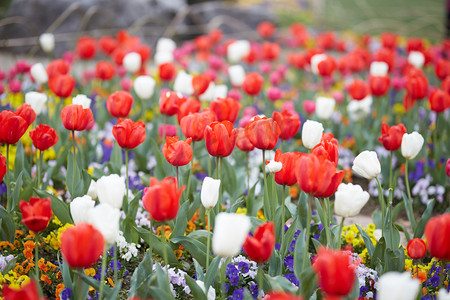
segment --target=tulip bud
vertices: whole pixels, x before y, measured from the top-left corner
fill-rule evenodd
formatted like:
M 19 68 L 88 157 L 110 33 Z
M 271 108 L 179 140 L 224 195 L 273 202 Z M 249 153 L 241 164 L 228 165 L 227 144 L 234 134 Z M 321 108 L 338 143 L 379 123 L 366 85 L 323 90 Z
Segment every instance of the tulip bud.
M 97 181 L 91 180 L 89 188 L 87 194 L 93 199 L 97 199 L 97 186 L 96 182 Z
M 206 177 L 203 181 L 201 192 L 201 200 L 202 204 L 206 209 L 210 209 L 214 207 L 218 201 L 220 184 L 221 183 L 220 179 L 214 179 L 210 177 Z
M 323 61 L 326 60 L 327 56 L 326 54 L 317 54 L 311 57 L 311 70 L 313 74 L 318 75 L 319 75 L 318 64 Z
M 39 115 L 42 111 L 46 102 L 47 102 L 47 97 L 44 93 L 34 92 L 27 92 L 25 95 L 25 103 L 29 104 L 37 115 Z
M 421 134 L 415 131 L 410 134 L 405 133 L 402 138 L 401 148 L 401 152 L 403 156 L 407 159 L 414 159 L 420 151 L 422 148 L 424 141 L 424 139 Z
M 95 201 L 92 200 L 91 196 L 87 195 L 84 196 L 75 198 L 70 204 L 70 212 L 72 216 L 72 218 L 75 224 L 78 224 L 82 222 L 87 222 L 89 221 L 87 212 L 95 206 Z
M 352 169 L 355 173 L 369 180 L 370 180 L 378 176 L 381 172 L 381 166 L 377 156 L 376 152 L 367 150 L 362 152 L 354 159 Z
M 310 100 L 304 100 L 303 103 L 303 107 L 305 111 L 307 114 L 311 114 L 315 112 L 316 107 L 316 103 L 314 101 Z
M 178 73 L 174 83 L 173 90 L 178 93 L 184 94 L 185 95 L 189 95 L 193 94 L 194 90 L 192 86 L 192 82 L 193 76 L 187 73 L 183 70 L 182 70 L 178 72 Z
M 126 70 L 131 73 L 134 73 L 139 70 L 141 66 L 142 60 L 141 56 L 138 53 L 134 52 L 129 52 L 123 59 L 123 65 Z
M 168 38 L 159 38 L 156 47 L 156 51 L 157 53 L 162 52 L 167 52 L 172 53 L 176 48 L 176 43 L 172 40 Z
M 334 111 L 336 101 L 332 98 L 324 97 L 318 97 L 316 100 L 316 109 L 315 111 L 317 116 L 321 119 L 329 119 L 333 113 Z
M 30 73 L 31 75 L 38 84 L 45 84 L 48 80 L 48 75 L 42 63 L 35 63 L 30 69 Z
M 85 95 L 84 94 L 80 94 L 76 96 L 72 99 L 72 104 L 74 104 L 81 105 L 83 108 L 84 109 L 90 108 L 91 103 L 91 99 Z
M 55 36 L 51 33 L 45 33 L 40 35 L 39 40 L 40 45 L 44 52 L 49 53 L 53 52 L 55 45 Z
M 244 57 L 248 55 L 251 49 L 249 41 L 245 40 L 237 40 L 229 45 L 227 49 L 227 55 L 228 59 L 231 63 L 235 63 L 241 61 Z
M 93 225 L 95 228 L 101 232 L 104 238 L 106 243 L 110 245 L 114 243 L 119 234 L 119 221 L 121 215 L 119 209 L 115 208 L 110 205 L 106 203 L 100 203 L 100 204 L 91 209 L 87 212 L 88 216 L 89 223 Z
M 174 58 L 172 53 L 170 52 L 157 52 L 154 57 L 155 64 L 158 66 L 163 64 L 173 62 Z
M 370 75 L 373 76 L 386 76 L 388 72 L 389 66 L 386 62 L 382 61 L 375 61 L 371 63 L 370 68 Z
M 427 249 L 427 247 L 425 243 L 422 239 L 418 238 L 413 238 L 415 239 L 412 239 L 408 242 L 407 247 L 408 256 L 412 258 L 413 259 L 419 259 L 425 256 Z
M 303 144 L 307 149 L 311 149 L 315 147 L 316 145 L 320 143 L 324 129 L 322 124 L 318 122 L 309 120 L 307 120 L 304 124 L 302 130 L 302 140 Z
M 251 227 L 250 219 L 245 215 L 221 212 L 216 216 L 215 221 L 214 232 L 212 240 L 212 247 L 214 253 L 222 257 L 232 257 L 238 255 Z
M 215 290 L 211 285 L 208 290 L 207 296 L 207 300 L 212 300 L 216 299 L 216 292 Z M 203 281 L 197 280 L 196 282 L 203 291 L 205 293 L 206 293 L 206 289 Z
M 409 272 L 405 272 L 401 273 L 397 272 L 389 272 L 382 275 L 378 281 L 377 294 L 377 300 L 388 300 L 392 299 L 405 300 L 415 299 L 419 291 L 420 285 L 419 280 L 411 278 Z
M 351 183 L 345 184 L 341 183 L 338 188 L 335 194 L 335 205 L 334 207 L 336 215 L 343 217 L 353 217 L 359 214 L 361 209 L 367 202 L 370 196 L 368 192 L 364 191 L 363 190 L 360 185 L 354 185 Z
M 108 176 L 103 176 L 97 180 L 97 192 L 100 203 L 106 203 L 110 205 L 115 208 L 120 209 L 122 206 L 123 198 L 125 194 L 125 182 L 124 178 L 116 174 L 112 174 Z
M 149 99 L 153 94 L 154 93 L 155 81 L 152 77 L 148 76 L 140 76 L 135 79 L 133 86 L 135 91 L 139 98 L 144 99 Z
M 245 73 L 244 68 L 240 65 L 233 65 L 228 68 L 228 73 L 232 86 L 239 87 L 241 86 L 245 78 Z
M 422 52 L 416 51 L 411 51 L 408 56 L 408 63 L 419 69 L 423 67 L 425 60 L 425 58 Z
M 270 161 L 266 161 L 266 170 L 271 173 L 275 173 L 280 171 L 282 168 L 282 163 L 277 161 L 272 160 Z

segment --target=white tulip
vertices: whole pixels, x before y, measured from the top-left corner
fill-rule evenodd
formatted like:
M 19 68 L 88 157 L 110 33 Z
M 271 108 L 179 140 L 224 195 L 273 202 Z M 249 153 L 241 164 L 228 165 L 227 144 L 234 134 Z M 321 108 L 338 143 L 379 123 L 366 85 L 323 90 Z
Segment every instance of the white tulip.
M 370 180 L 378 176 L 381 172 L 381 166 L 377 156 L 376 152 L 367 150 L 362 152 L 354 159 L 352 169 L 355 173 L 369 180 Z
M 173 62 L 174 60 L 173 54 L 170 52 L 157 52 L 154 57 L 155 64 L 158 66 L 164 63 Z
M 110 245 L 114 243 L 119 235 L 119 223 L 121 214 L 119 210 L 106 203 L 100 203 L 100 204 L 92 208 L 87 212 L 88 216 L 88 223 L 92 224 L 94 227 L 100 231 L 105 239 L 106 243 Z
M 370 197 L 369 193 L 363 190 L 360 185 L 354 185 L 351 183 L 345 184 L 341 183 L 338 188 L 335 194 L 335 204 L 334 208 L 336 215 L 343 217 L 352 217 L 358 215 L 363 206 L 366 204 Z
M 438 295 L 437 300 L 450 300 L 450 294 L 445 288 L 441 288 L 439 291 Z
M 90 108 L 91 103 L 91 99 L 85 95 L 84 94 L 80 94 L 76 96 L 72 99 L 72 104 L 82 105 L 83 107 L 83 109 Z
M 389 68 L 388 64 L 386 62 L 380 61 L 375 61 L 371 63 L 370 68 L 370 75 L 373 76 L 386 76 L 388 72 Z
M 97 193 L 100 203 L 106 203 L 110 205 L 115 208 L 119 209 L 122 207 L 123 199 L 125 192 L 126 187 L 125 186 L 125 179 L 116 174 L 112 174 L 107 176 L 104 176 L 97 180 Z
M 347 106 L 347 111 L 351 120 L 357 121 L 361 120 L 365 118 L 369 115 L 371 111 L 371 107 L 373 100 L 371 95 L 368 95 L 363 99 L 359 101 L 357 100 L 351 100 Z
M 212 240 L 212 247 L 214 253 L 222 257 L 232 257 L 238 255 L 245 240 L 250 230 L 251 226 L 249 217 L 241 214 L 239 214 L 220 212 L 215 219 L 214 232 Z
M 216 292 L 215 290 L 211 285 L 208 290 L 207 296 L 207 300 L 215 300 L 216 298 Z M 205 294 L 206 292 L 205 286 L 203 281 L 197 280 L 196 282 L 200 287 L 203 291 Z
M 401 148 L 401 152 L 403 156 L 407 159 L 414 159 L 420 151 L 421 150 L 424 143 L 424 139 L 422 135 L 415 131 L 410 134 L 405 133 L 402 138 Z
M 30 69 L 30 73 L 31 75 L 38 84 L 45 84 L 48 80 L 48 75 L 45 68 L 42 63 L 36 63 L 35 65 L 34 63 Z
M 215 93 L 215 86 L 214 82 L 211 81 L 206 91 L 199 96 L 199 100 L 204 101 L 212 101 L 217 98 L 214 97 Z
M 155 86 L 155 81 L 152 77 L 145 75 L 143 76 L 138 76 L 135 80 L 133 86 L 135 91 L 139 98 L 144 99 L 148 99 L 153 95 Z
M 78 224 L 82 222 L 89 222 L 88 215 L 88 211 L 94 207 L 95 205 L 95 201 L 88 195 L 86 195 L 82 197 L 78 197 L 72 200 L 70 204 L 70 212 L 72 216 L 72 218 L 75 224 Z
M 25 103 L 29 104 L 38 116 L 41 113 L 47 101 L 47 95 L 46 95 L 42 93 L 31 91 L 33 92 L 27 92 L 25 95 Z
M 304 146 L 308 149 L 312 149 L 313 148 L 318 144 L 320 143 L 324 129 L 322 124 L 318 122 L 309 120 L 307 120 L 304 124 L 302 130 L 302 142 Z
M 201 200 L 202 204 L 206 209 L 210 209 L 214 207 L 218 201 L 220 184 L 221 183 L 220 179 L 214 179 L 210 177 L 205 177 L 202 184 L 201 195 Z
M 156 52 L 168 52 L 172 53 L 176 48 L 176 43 L 172 40 L 171 39 L 162 37 L 163 38 L 159 38 L 156 47 Z
M 425 58 L 422 52 L 416 51 L 411 51 L 408 56 L 408 63 L 409 63 L 415 67 L 420 69 L 421 68 L 423 67 L 425 60 Z
M 194 90 L 192 86 L 192 80 L 193 76 L 189 74 L 182 70 L 178 72 L 178 73 L 174 83 L 173 90 L 178 93 L 184 94 L 185 95 L 189 95 L 193 94 Z
M 334 112 L 335 104 L 336 103 L 335 99 L 326 97 L 318 97 L 316 100 L 316 109 L 315 111 L 317 116 L 321 119 L 329 119 L 333 113 Z
M 311 69 L 312 73 L 318 75 L 319 73 L 318 67 L 319 63 L 325 60 L 326 60 L 327 56 L 326 54 L 317 54 L 311 57 Z
M 275 173 L 280 171 L 282 168 L 282 164 L 283 163 L 272 160 L 270 160 L 268 164 L 266 164 L 266 170 L 271 173 Z
M 228 60 L 232 63 L 236 63 L 240 61 L 246 56 L 247 56 L 250 51 L 250 45 L 249 41 L 245 40 L 237 40 L 230 44 L 227 49 L 227 56 Z
M 216 85 L 214 91 L 214 99 L 221 98 L 226 98 L 227 96 L 228 89 L 226 85 L 222 84 L 223 85 Z
M 382 235 L 382 230 L 380 229 L 375 229 L 373 233 L 374 237 L 375 237 L 376 241 L 380 241 L 378 240 L 382 237 L 383 233 Z
M 131 73 L 134 73 L 140 69 L 142 62 L 141 56 L 137 53 L 135 52 L 131 52 L 127 54 L 126 54 L 124 58 L 123 59 L 123 65 L 126 70 Z
M 228 68 L 228 75 L 230 79 L 231 84 L 236 87 L 240 87 L 242 84 L 245 78 L 245 72 L 244 68 L 240 65 L 233 65 Z
M 39 40 L 40 45 L 44 52 L 49 53 L 53 52 L 53 51 L 55 47 L 55 36 L 51 33 L 45 33 L 40 35 Z
M 416 279 L 412 278 L 409 272 L 405 272 L 401 273 L 397 272 L 389 272 L 382 275 L 378 281 L 377 294 L 377 300 L 410 300 L 415 299 L 419 291 L 420 285 L 420 281 Z
M 97 199 L 97 186 L 96 182 L 97 181 L 91 180 L 89 188 L 87 194 L 93 199 Z

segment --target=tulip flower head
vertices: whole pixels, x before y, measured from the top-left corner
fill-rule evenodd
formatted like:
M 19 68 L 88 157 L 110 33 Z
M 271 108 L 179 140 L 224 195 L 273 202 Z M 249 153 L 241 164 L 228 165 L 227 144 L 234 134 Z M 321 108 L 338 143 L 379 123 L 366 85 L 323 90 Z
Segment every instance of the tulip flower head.
M 402 138 L 401 147 L 401 152 L 403 156 L 407 159 L 414 159 L 420 151 L 421 150 L 424 143 L 424 139 L 421 134 L 415 131 L 410 134 L 405 133 Z
M 30 279 L 28 283 L 23 284 L 20 289 L 16 289 L 9 286 L 5 284 L 2 289 L 2 293 L 3 299 L 8 300 L 17 300 L 21 299 L 34 300 L 44 300 L 47 298 L 40 297 L 39 289 L 37 284 L 35 280 L 34 279 Z
M 432 257 L 446 261 L 450 260 L 450 213 L 445 213 L 445 214 L 434 217 L 430 219 L 426 225 L 425 230 L 425 235 L 429 252 Z
M 201 195 L 201 201 L 203 206 L 207 209 L 212 209 L 216 204 L 218 200 L 219 196 L 219 190 L 221 182 L 220 179 L 214 179 L 210 177 L 205 177 L 202 184 Z
M 24 118 L 28 125 L 29 126 L 33 123 L 36 118 L 36 114 L 30 105 L 26 103 L 23 104 L 17 108 L 16 113 L 17 115 L 22 117 L 23 118 Z
M 66 74 L 67 75 L 57 75 L 49 78 L 48 85 L 51 91 L 57 96 L 62 98 L 66 98 L 70 96 L 71 95 L 76 83 L 74 78 L 70 75 Z
M 41 151 L 44 151 L 55 145 L 58 142 L 59 138 L 56 132 L 56 130 L 47 125 L 43 124 L 39 124 L 36 128 L 30 131 L 29 134 L 34 146 Z
M 332 115 L 333 114 L 336 102 L 335 99 L 327 97 L 318 97 L 316 100 L 316 107 L 315 111 L 317 116 L 321 119 L 325 119 L 325 120 L 329 119 Z
M 381 172 L 381 166 L 377 155 L 375 151 L 366 151 L 368 150 L 362 152 L 354 159 L 352 169 L 355 173 L 369 180 L 370 180 L 378 176 Z
M 335 194 L 335 203 L 334 208 L 336 215 L 343 217 L 353 217 L 359 214 L 362 207 L 366 204 L 370 197 L 369 193 L 363 190 L 360 185 L 354 185 L 351 183 L 345 184 L 341 183 L 338 188 Z
M 107 100 L 106 104 L 109 112 L 112 116 L 117 118 L 122 117 L 122 118 L 127 117 L 131 109 L 134 100 L 132 96 L 129 92 L 125 91 L 117 91 L 110 95 Z
M 258 263 L 262 263 L 267 261 L 271 256 L 274 249 L 275 243 L 275 239 L 274 222 L 267 222 L 262 225 L 258 226 L 253 236 L 248 235 L 244 243 L 243 248 L 248 257 L 252 260 Z
M 295 136 L 300 128 L 301 122 L 298 114 L 294 112 L 290 112 L 284 109 L 281 113 L 276 111 L 273 112 L 272 117 L 274 121 L 276 121 L 280 128 L 280 139 L 284 140 L 288 140 Z
M 395 125 L 390 127 L 385 123 L 383 123 L 381 129 L 381 135 L 378 139 L 383 145 L 386 150 L 393 151 L 397 150 L 401 147 L 402 141 L 403 136 L 407 131 L 404 125 L 402 124 Z
M 110 174 L 112 175 L 103 176 L 97 180 L 96 184 L 97 192 L 97 196 L 100 203 L 106 203 L 115 208 L 120 209 L 122 206 L 123 200 L 126 190 L 125 183 L 125 179 L 117 174 Z
M 407 247 L 408 256 L 412 258 L 413 259 L 419 259 L 425 256 L 427 249 L 425 242 L 422 239 L 418 238 L 414 238 L 409 241 Z
M 47 228 L 49 222 L 53 215 L 51 206 L 51 202 L 50 198 L 43 198 L 31 197 L 28 203 L 22 199 L 19 203 L 19 207 L 22 214 L 22 222 L 26 225 L 29 230 L 36 232 L 42 231 Z
M 382 300 L 388 300 L 393 299 L 404 300 L 415 299 L 419 291 L 420 285 L 419 280 L 412 278 L 409 272 L 397 273 L 399 272 L 389 272 L 384 274 L 379 278 L 377 290 L 377 299 Z
M 34 80 L 39 84 L 43 84 L 47 83 L 48 79 L 48 76 L 46 70 L 43 65 L 42 63 L 37 63 L 33 65 L 30 70 L 30 73 Z
M 118 143 L 121 148 L 126 149 L 134 149 L 145 141 L 146 135 L 145 127 L 144 123 L 139 121 L 135 122 L 130 119 L 123 119 L 119 118 L 117 125 L 114 125 L 112 131 L 114 137 Z
M 27 121 L 22 117 L 11 111 L 3 110 L 5 111 L 0 112 L 0 143 L 9 144 L 16 144 L 26 131 L 28 127 Z
M 247 73 L 244 80 L 242 84 L 242 90 L 247 94 L 251 96 L 255 96 L 259 94 L 261 90 L 262 86 L 264 82 L 264 78 L 258 73 L 254 72 L 250 73 Z
M 141 68 L 142 60 L 141 56 L 137 53 L 135 52 L 131 52 L 127 54 L 126 54 L 123 59 L 123 65 L 126 70 L 130 73 L 134 73 L 140 69 Z
M 95 206 L 95 201 L 88 195 L 86 195 L 81 197 L 77 197 L 71 201 L 70 206 L 70 212 L 75 225 L 84 222 L 89 222 L 88 215 L 86 212 Z
M 270 118 L 256 116 L 251 122 L 246 125 L 245 132 L 246 136 L 255 147 L 262 150 L 272 150 L 276 145 L 281 132 L 280 128 L 278 124 L 274 119 Z
M 85 108 L 81 105 L 72 104 L 64 107 L 61 112 L 61 116 L 62 122 L 64 126 L 67 130 L 76 131 L 84 131 L 93 120 L 93 116 L 92 112 L 90 108 Z
M 179 140 L 179 137 L 166 137 L 166 142 L 163 147 L 162 151 L 167 161 L 171 164 L 175 166 L 183 166 L 187 164 L 192 160 L 193 154 L 191 144 L 193 138 L 189 138 L 185 141 Z
M 241 87 L 243 82 L 244 82 L 245 76 L 245 72 L 244 68 L 240 65 L 233 65 L 228 68 L 228 75 L 230 79 L 232 86 L 237 87 Z
M 25 95 L 25 103 L 30 104 L 36 115 L 40 115 L 47 101 L 47 97 L 45 94 L 36 92 L 27 92 Z
M 281 185 L 291 186 L 298 182 L 297 181 L 295 175 L 295 170 L 298 159 L 305 154 L 298 152 L 288 152 L 282 153 L 280 149 L 277 149 L 275 153 L 274 161 L 282 163 L 282 168 L 277 172 L 275 174 L 275 182 Z
M 212 248 L 214 253 L 222 257 L 232 257 L 239 254 L 249 232 L 251 225 L 249 217 L 239 214 L 221 212 L 216 216 L 212 241 Z
M 311 149 L 315 147 L 316 145 L 320 143 L 324 129 L 322 124 L 318 122 L 309 120 L 308 120 L 303 124 L 302 133 L 302 140 L 303 144 L 307 149 Z
M 72 99 L 72 104 L 81 105 L 83 108 L 84 109 L 90 108 L 92 100 L 90 98 L 83 94 L 79 94 L 73 98 Z
M 53 52 L 55 45 L 55 38 L 54 34 L 50 33 L 44 33 L 40 35 L 39 40 L 40 45 L 42 49 L 45 53 L 49 53 Z
M 226 120 L 221 122 L 213 122 L 206 126 L 205 131 L 205 141 L 207 150 L 210 155 L 224 157 L 229 156 L 232 152 L 234 148 L 236 140 L 237 133 L 237 129 L 233 129 L 233 124 L 229 121 Z
M 4 156 L 0 153 L 0 183 L 3 180 L 4 176 L 6 173 L 7 172 L 6 157 Z
M 144 99 L 148 99 L 153 95 L 156 82 L 155 81 L 152 77 L 144 75 L 145 76 L 139 76 L 134 80 L 133 87 L 135 91 L 139 98 Z
M 90 209 L 86 212 L 88 215 L 88 223 L 92 224 L 101 233 L 104 238 L 106 244 L 111 245 L 114 243 L 119 235 L 119 223 L 121 214 L 119 209 L 113 207 L 107 203 L 100 203 L 100 204 Z
M 216 117 L 219 122 L 227 120 L 234 124 L 239 114 L 241 108 L 241 104 L 236 100 L 230 97 L 224 98 L 218 98 L 214 100 L 210 103 L 210 110 L 215 113 Z
M 271 173 L 275 173 L 279 172 L 282 168 L 283 166 L 281 162 L 273 160 L 269 160 L 271 161 L 266 161 L 266 170 Z

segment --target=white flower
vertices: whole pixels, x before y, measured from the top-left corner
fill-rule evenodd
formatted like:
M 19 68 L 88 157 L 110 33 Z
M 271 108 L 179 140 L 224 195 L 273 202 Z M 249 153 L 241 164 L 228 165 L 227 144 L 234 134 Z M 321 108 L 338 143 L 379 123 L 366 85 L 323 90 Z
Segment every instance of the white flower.
M 317 116 L 321 119 L 329 119 L 333 113 L 334 112 L 335 104 L 336 103 L 335 99 L 326 97 L 318 97 L 316 100 L 316 109 L 315 111 Z
M 119 235 L 119 227 L 120 213 L 119 209 L 115 208 L 110 205 L 106 203 L 100 203 L 100 204 L 90 209 L 87 213 L 88 222 L 90 223 L 101 232 L 107 244 L 113 244 L 116 240 Z
M 272 160 L 270 160 L 268 164 L 266 164 L 266 169 L 268 172 L 275 173 L 281 170 L 282 168 L 282 164 L 283 163 Z
M 91 180 L 89 188 L 87 194 L 93 199 L 97 199 L 97 186 L 96 182 L 97 181 Z
M 402 138 L 401 149 L 402 156 L 408 159 L 414 159 L 420 151 L 421 150 L 424 143 L 424 139 L 422 135 L 415 131 L 410 134 L 405 133 Z
M 207 299 L 208 300 L 212 300 L 216 299 L 216 294 L 215 290 L 211 285 L 208 290 Z M 200 287 L 203 291 L 205 294 L 206 292 L 205 286 L 203 281 L 197 280 L 196 281 L 196 282 Z
M 250 45 L 249 41 L 245 40 L 237 40 L 230 44 L 227 49 L 227 56 L 228 60 L 232 63 L 235 63 L 240 61 L 246 56 L 247 56 L 250 51 Z
M 206 91 L 199 96 L 199 99 L 202 101 L 212 101 L 217 98 L 213 97 L 215 96 L 215 86 L 214 82 L 211 81 Z
M 378 282 L 377 292 L 377 300 L 410 300 L 415 299 L 419 291 L 420 285 L 419 280 L 411 278 L 410 272 L 405 272 L 401 273 L 397 272 L 388 272 L 381 276 Z
M 182 70 L 178 72 L 178 73 L 174 83 L 173 90 L 178 93 L 184 94 L 185 95 L 189 95 L 193 94 L 194 90 L 192 86 L 192 80 L 193 76 L 187 73 L 183 70 Z
M 308 149 L 312 149 L 313 148 L 318 144 L 320 143 L 324 129 L 322 124 L 318 122 L 309 120 L 307 120 L 304 124 L 302 130 L 302 142 L 304 146 Z
M 438 295 L 437 300 L 450 300 L 450 294 L 445 288 L 441 288 L 439 291 Z
M 152 77 L 145 75 L 143 76 L 138 76 L 135 80 L 133 86 L 135 91 L 139 98 L 144 99 L 149 99 L 153 94 L 154 93 L 155 81 Z
M 370 68 L 370 75 L 373 76 L 386 76 L 388 72 L 389 67 L 387 63 L 383 61 L 375 61 L 371 63 Z
M 365 118 L 370 114 L 372 102 L 373 100 L 371 95 L 368 95 L 363 99 L 359 101 L 357 100 L 351 100 L 347 106 L 347 111 L 351 120 L 357 121 L 361 120 Z
M 163 38 L 159 38 L 156 47 L 156 52 L 168 52 L 172 53 L 176 48 L 176 43 L 172 40 L 171 39 L 162 37 Z
M 100 203 L 106 203 L 112 206 L 112 207 L 120 209 L 122 207 L 123 197 L 125 194 L 125 179 L 116 174 L 112 174 L 107 176 L 103 176 L 97 180 L 97 193 Z
M 164 63 L 173 62 L 174 60 L 173 54 L 170 52 L 157 52 L 154 57 L 155 64 L 158 66 Z
M 74 198 L 70 205 L 70 210 L 74 223 L 77 224 L 81 222 L 87 222 L 89 221 L 87 212 L 94 207 L 95 203 L 89 195 L 84 195 L 86 196 Z
M 48 80 L 48 75 L 42 63 L 36 63 L 35 65 L 34 63 L 30 69 L 30 73 L 31 75 L 38 84 L 45 84 Z
M 380 241 L 379 240 L 382 236 L 382 230 L 380 229 L 375 229 L 373 233 L 374 237 L 375 237 L 376 241 Z
M 76 96 L 72 99 L 72 104 L 82 105 L 83 107 L 83 109 L 90 108 L 91 103 L 91 99 L 85 95 L 84 94 L 80 94 Z
M 381 172 L 381 166 L 377 155 L 375 151 L 369 151 L 367 150 L 362 152 L 354 159 L 352 169 L 355 173 L 369 180 L 374 178 L 378 176 Z
M 202 184 L 201 195 L 201 200 L 202 204 L 206 209 L 210 209 L 214 207 L 218 201 L 220 184 L 221 183 L 220 179 L 214 179 L 210 177 L 205 177 Z
M 223 85 L 215 85 L 214 94 L 214 99 L 221 98 L 226 98 L 227 96 L 228 89 L 226 85 L 222 84 Z
M 242 84 L 245 78 L 245 72 L 244 68 L 240 65 L 233 65 L 228 68 L 228 75 L 230 79 L 231 84 L 236 87 L 240 87 Z
M 213 252 L 222 257 L 230 257 L 235 256 L 240 253 L 243 244 L 250 230 L 251 225 L 249 217 L 239 214 L 221 212 L 216 216 L 215 220 L 214 235 L 213 233 L 212 244 Z
M 25 95 L 25 103 L 29 104 L 35 112 L 38 116 L 42 111 L 46 102 L 47 102 L 47 97 L 45 94 L 37 92 L 31 91 L 33 92 L 27 92 Z
M 418 51 L 411 51 L 408 56 L 408 63 L 409 63 L 415 67 L 420 69 L 424 65 L 425 59 L 424 54 Z
M 141 56 L 137 53 L 135 52 L 131 52 L 127 54 L 126 54 L 124 58 L 123 59 L 123 65 L 126 70 L 131 73 L 134 73 L 140 69 L 142 62 Z
M 335 204 L 334 209 L 336 214 L 342 217 L 352 217 L 358 215 L 363 206 L 366 204 L 370 197 L 369 193 L 363 190 L 360 185 L 354 185 L 351 183 L 345 184 L 341 183 L 338 188 L 335 194 Z
M 55 45 L 55 38 L 53 34 L 51 33 L 44 33 L 39 37 L 39 41 L 40 45 L 44 52 L 49 53 L 53 52 Z
M 319 73 L 318 67 L 319 63 L 327 59 L 327 55 L 325 54 L 317 54 L 311 57 L 311 69 L 312 73 L 318 75 Z

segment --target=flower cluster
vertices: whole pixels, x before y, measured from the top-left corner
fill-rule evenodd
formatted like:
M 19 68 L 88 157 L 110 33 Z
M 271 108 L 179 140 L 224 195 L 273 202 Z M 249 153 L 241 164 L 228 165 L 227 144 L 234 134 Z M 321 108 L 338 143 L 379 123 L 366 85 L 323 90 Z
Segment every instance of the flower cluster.
M 224 288 L 227 293 L 229 299 L 235 300 L 239 299 L 243 299 L 244 293 L 245 288 L 247 288 L 255 300 L 258 298 L 258 285 L 256 282 L 256 277 L 258 270 L 257 264 L 241 255 L 232 258 L 231 262 L 226 267 L 225 276 L 226 274 L 226 279 L 224 282 Z

